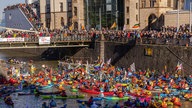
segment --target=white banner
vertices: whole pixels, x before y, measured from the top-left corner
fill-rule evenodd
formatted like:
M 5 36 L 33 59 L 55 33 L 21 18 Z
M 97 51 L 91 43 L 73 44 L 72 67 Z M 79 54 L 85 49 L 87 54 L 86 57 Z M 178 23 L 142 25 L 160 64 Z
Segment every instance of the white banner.
M 39 45 L 50 44 L 50 37 L 39 37 Z
M 0 38 L 0 42 L 24 42 L 24 38 Z

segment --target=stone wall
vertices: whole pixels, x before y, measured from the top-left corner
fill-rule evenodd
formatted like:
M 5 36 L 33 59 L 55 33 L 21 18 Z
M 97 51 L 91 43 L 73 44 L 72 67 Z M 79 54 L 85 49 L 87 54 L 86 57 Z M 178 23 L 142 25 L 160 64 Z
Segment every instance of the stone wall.
M 111 58 L 112 60 L 112 64 L 118 66 L 126 67 L 127 69 L 134 61 L 137 70 L 140 69 L 147 69 L 147 68 L 151 69 L 155 69 L 159 71 L 160 72 L 162 72 L 162 70 L 165 70 L 165 66 L 167 67 L 167 71 L 172 73 L 173 71 L 174 73 L 178 62 L 182 63 L 183 64 L 184 74 L 188 74 L 191 72 L 192 56 L 192 49 L 191 47 L 177 46 L 172 46 L 152 45 L 138 45 L 134 46 L 134 42 L 132 42 L 128 44 L 121 44 L 110 42 L 106 43 L 105 44 L 105 61 L 106 61 Z M 74 57 L 89 57 L 93 59 L 94 61 L 99 55 L 99 44 L 97 44 L 95 49 L 90 49 L 84 48 L 79 51 L 75 54 L 74 53 Z M 153 51 L 152 56 L 146 56 L 145 53 L 145 48 L 151 48 Z

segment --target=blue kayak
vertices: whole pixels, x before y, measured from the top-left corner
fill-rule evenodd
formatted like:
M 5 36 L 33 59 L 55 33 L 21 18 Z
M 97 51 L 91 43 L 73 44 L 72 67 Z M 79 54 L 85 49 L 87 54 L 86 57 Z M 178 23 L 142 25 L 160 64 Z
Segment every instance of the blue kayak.
M 100 97 L 95 97 L 94 96 L 93 101 L 100 101 L 104 98 Z

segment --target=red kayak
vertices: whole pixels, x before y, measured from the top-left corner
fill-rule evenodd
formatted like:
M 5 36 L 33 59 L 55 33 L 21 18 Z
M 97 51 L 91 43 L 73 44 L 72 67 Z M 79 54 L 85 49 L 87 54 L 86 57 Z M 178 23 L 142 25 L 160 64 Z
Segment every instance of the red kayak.
M 99 95 L 101 93 L 99 91 L 93 90 L 88 89 L 80 88 L 81 91 L 86 93 L 95 94 Z M 113 92 L 104 92 L 102 93 L 106 96 L 111 96 L 115 93 Z

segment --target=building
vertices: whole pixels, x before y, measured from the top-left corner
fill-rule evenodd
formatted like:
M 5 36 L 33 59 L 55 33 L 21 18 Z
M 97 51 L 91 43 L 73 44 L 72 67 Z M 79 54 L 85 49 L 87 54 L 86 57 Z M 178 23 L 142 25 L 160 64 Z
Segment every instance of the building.
M 165 19 L 164 16 L 166 12 L 172 10 L 177 9 L 178 5 L 178 4 L 177 0 L 140 0 L 140 29 L 151 30 L 151 29 L 154 30 L 159 30 L 163 25 L 164 27 L 164 23 Z M 180 0 L 179 7 L 181 10 L 183 7 L 184 2 L 181 0 Z
M 72 13 L 71 15 L 72 9 L 72 1 L 70 0 L 40 0 L 40 10 L 41 22 L 43 23 L 43 27 L 46 28 L 55 29 L 59 29 L 64 28 L 70 25 L 70 20 L 72 17 Z
M 70 28 L 71 26 L 71 29 L 79 30 L 80 29 L 83 27 L 85 27 L 85 14 L 86 16 L 85 11 L 85 4 L 84 0 L 72 0 L 72 18 L 70 19 L 71 23 Z
M 125 16 L 124 20 L 126 29 L 130 29 L 128 30 L 133 29 L 134 29 L 134 25 L 137 24 L 139 24 L 140 21 L 139 16 L 139 0 L 125 0 L 124 7 L 124 16 Z
M 106 28 L 111 29 L 112 25 L 115 25 L 114 29 L 116 28 L 120 30 L 127 29 L 129 30 L 134 29 L 134 25 L 138 25 L 139 28 L 135 28 L 138 29 L 153 30 L 157 30 L 165 24 L 165 15 L 167 11 L 176 10 L 179 8 L 181 10 L 186 8 L 186 3 L 188 3 L 188 0 L 40 0 L 40 10 L 41 20 L 45 29 L 46 28 L 55 29 L 53 28 L 59 29 L 65 27 L 66 27 L 77 30 L 94 28 L 99 29 L 103 27 Z
M 79 30 L 83 27 L 100 29 L 104 27 L 105 28 L 109 28 L 115 23 L 116 23 L 116 27 L 113 28 L 116 28 L 123 29 L 124 23 L 124 6 L 121 5 L 124 5 L 124 0 L 118 0 L 118 3 L 117 0 L 73 0 L 72 3 L 73 20 L 74 28 Z M 101 23 L 101 27 L 100 25 Z
M 192 0 L 185 0 L 184 5 L 184 10 L 190 10 L 190 2 L 192 2 Z
M 167 11 L 165 14 L 165 20 L 166 18 L 165 22 L 165 26 L 170 26 L 177 27 L 179 25 L 183 25 L 191 23 L 190 22 L 189 11 L 183 11 L 185 10 L 179 11 L 179 15 L 177 10 L 174 11 Z

